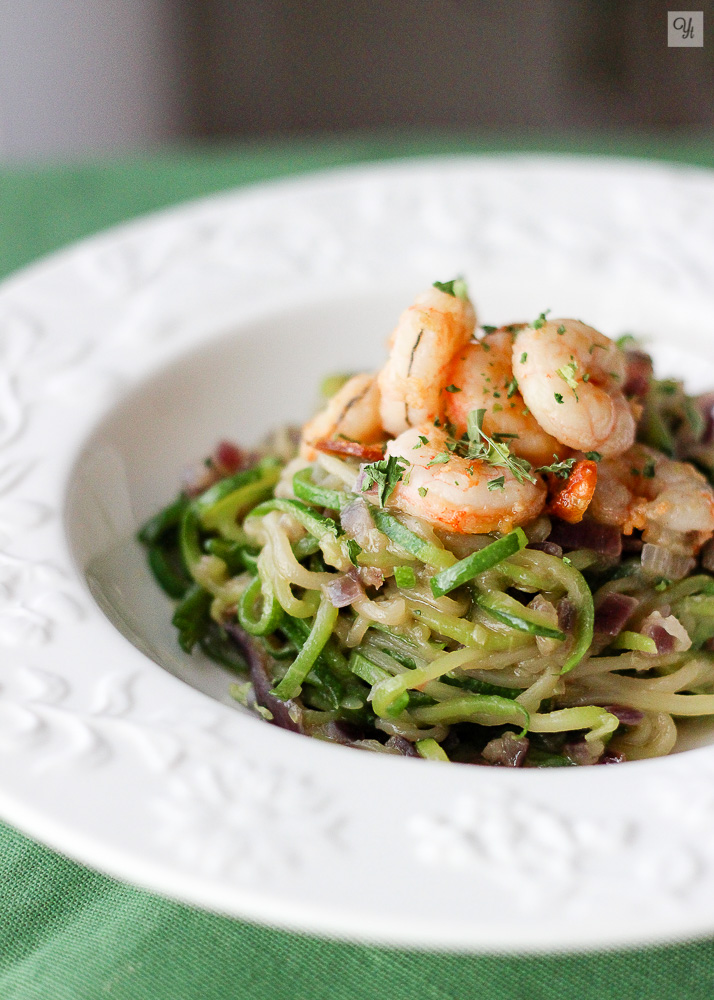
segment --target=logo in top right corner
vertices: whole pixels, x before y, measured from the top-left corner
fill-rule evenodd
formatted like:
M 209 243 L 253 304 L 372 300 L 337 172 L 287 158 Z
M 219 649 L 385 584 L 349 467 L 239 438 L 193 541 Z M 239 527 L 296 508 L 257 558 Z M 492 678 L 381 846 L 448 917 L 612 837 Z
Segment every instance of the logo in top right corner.
M 668 47 L 703 47 L 704 43 L 703 28 L 703 11 L 668 11 Z

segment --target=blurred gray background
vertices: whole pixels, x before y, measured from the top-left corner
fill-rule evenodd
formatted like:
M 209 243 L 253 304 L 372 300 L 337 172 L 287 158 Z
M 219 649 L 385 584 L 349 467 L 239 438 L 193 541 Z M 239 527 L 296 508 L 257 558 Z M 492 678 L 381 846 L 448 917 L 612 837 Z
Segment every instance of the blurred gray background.
M 452 128 L 467 131 L 606 131 L 635 128 L 655 132 L 714 126 L 714 8 L 704 3 L 704 48 L 667 48 L 667 4 L 644 0 L 536 0 L 528 4 L 490 0 L 248 0 L 3 0 L 0 5 L 0 158 L 6 162 L 79 158 L 117 150 L 153 148 L 164 143 L 402 127 Z

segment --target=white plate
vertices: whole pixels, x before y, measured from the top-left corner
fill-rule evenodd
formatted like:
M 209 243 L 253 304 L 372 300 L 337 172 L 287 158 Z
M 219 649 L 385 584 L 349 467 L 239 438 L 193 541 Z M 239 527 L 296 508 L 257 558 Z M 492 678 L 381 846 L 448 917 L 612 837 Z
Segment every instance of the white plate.
M 384 339 L 400 310 L 429 282 L 465 273 L 484 323 L 529 318 L 546 308 L 582 317 L 611 334 L 627 329 L 651 334 L 662 372 L 686 373 L 693 389 L 714 385 L 710 328 L 714 311 L 714 179 L 708 172 L 662 165 L 539 157 L 486 157 L 431 160 L 362 167 L 229 193 L 129 224 L 42 263 L 6 283 L 0 294 L 0 815 L 46 843 L 108 873 L 204 907 L 287 927 L 391 944 L 503 951 L 605 947 L 677 939 L 714 932 L 714 748 L 707 746 L 661 760 L 615 767 L 513 772 L 370 755 L 285 733 L 227 703 L 225 674 L 177 652 L 168 618 L 168 603 L 155 591 L 131 537 L 138 523 L 173 495 L 181 468 L 224 436 L 251 443 L 272 425 L 308 415 L 322 373 L 381 364 Z M 86 579 L 110 616 L 136 644 L 129 643 L 94 601 Z

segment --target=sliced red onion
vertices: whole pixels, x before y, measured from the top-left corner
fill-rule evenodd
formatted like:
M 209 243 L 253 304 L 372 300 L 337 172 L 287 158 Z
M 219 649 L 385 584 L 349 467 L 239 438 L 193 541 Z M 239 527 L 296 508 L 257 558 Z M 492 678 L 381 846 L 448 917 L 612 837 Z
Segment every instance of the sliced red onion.
M 370 533 L 376 530 L 368 505 L 362 498 L 358 497 L 344 508 L 340 514 L 341 525 L 345 532 L 355 540 L 361 547 L 365 548 L 370 537 Z
M 320 738 L 336 743 L 347 746 L 353 746 L 356 742 L 365 738 L 365 731 L 359 727 L 351 723 L 344 721 L 332 721 L 319 728 L 318 734 Z
M 627 351 L 625 355 L 626 359 L 626 379 L 623 389 L 624 395 L 641 397 L 647 394 L 653 374 L 653 366 L 651 357 L 642 351 Z
M 565 597 L 559 601 L 557 606 L 558 620 L 558 627 L 567 634 L 572 632 L 576 622 L 577 616 L 577 611 L 573 602 L 569 598 Z
M 226 440 L 223 440 L 218 443 L 212 457 L 216 465 L 220 466 L 224 470 L 226 474 L 233 474 L 246 465 L 247 457 L 245 452 L 236 445 Z
M 411 742 L 402 736 L 398 735 L 394 735 L 387 740 L 385 745 L 390 748 L 396 750 L 404 756 L 413 757 L 419 757 L 420 755 Z
M 650 630 L 649 635 L 654 640 L 658 654 L 668 655 L 676 651 L 676 638 L 661 625 L 654 625 Z
M 551 541 L 547 540 L 542 542 L 534 542 L 529 544 L 526 548 L 544 552 L 562 559 L 563 551 L 561 546 Z
M 595 632 L 603 636 L 616 637 L 622 630 L 628 619 L 639 603 L 637 599 L 628 595 L 612 592 L 607 594 L 595 609 Z
M 373 483 L 368 489 L 364 490 L 363 487 L 365 483 L 366 475 L 364 469 L 364 465 L 361 465 L 355 484 L 355 492 L 362 496 L 374 498 L 378 498 L 378 487 L 376 483 Z
M 359 579 L 363 586 L 378 589 L 383 585 L 385 580 L 383 572 L 376 567 L 361 566 L 358 570 Z
M 575 524 L 570 524 L 557 518 L 553 518 L 551 531 L 548 541 L 561 546 L 563 550 L 590 549 L 600 554 L 616 557 L 621 556 L 622 546 L 622 537 L 618 528 L 614 526 L 601 524 L 591 520 L 584 520 Z
M 563 746 L 562 753 L 569 758 L 575 763 L 582 766 L 589 765 L 593 765 L 598 763 L 603 753 L 603 745 L 599 740 L 595 740 L 589 743 L 583 739 L 572 743 L 567 743 Z
M 680 555 L 665 547 L 649 543 L 645 543 L 642 550 L 641 561 L 643 572 L 653 576 L 660 576 L 672 580 L 678 580 L 683 578 L 694 568 L 695 560 L 690 557 Z
M 517 737 L 511 731 L 506 731 L 503 735 L 488 742 L 482 752 L 483 758 L 490 764 L 495 766 L 522 767 L 524 763 L 529 747 L 529 740 L 525 737 Z
M 682 652 L 688 650 L 692 644 L 691 638 L 679 620 L 673 615 L 664 618 L 660 611 L 654 611 L 643 621 L 640 630 L 641 634 L 653 639 L 657 648 L 657 653 L 666 655 L 676 652 Z
M 345 607 L 350 605 L 364 595 L 364 592 L 358 581 L 351 576 L 347 575 L 340 575 L 323 587 L 324 592 L 333 606 L 339 608 Z
M 603 706 L 604 710 L 616 716 L 620 722 L 625 725 L 631 726 L 639 724 L 642 720 L 644 716 L 644 712 L 628 706 L 618 705 Z
M 272 724 L 294 732 L 304 732 L 302 707 L 293 700 L 283 700 L 272 694 L 272 679 L 270 675 L 268 655 L 256 641 L 238 625 L 234 623 L 224 624 L 226 631 L 242 652 L 249 666 L 251 679 L 257 703 L 268 709 L 272 714 Z

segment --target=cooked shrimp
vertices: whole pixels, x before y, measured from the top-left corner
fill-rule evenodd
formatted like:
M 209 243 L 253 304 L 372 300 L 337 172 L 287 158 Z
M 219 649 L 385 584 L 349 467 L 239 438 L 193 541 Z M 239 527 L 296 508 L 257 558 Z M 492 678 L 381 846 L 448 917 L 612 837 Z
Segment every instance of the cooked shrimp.
M 512 365 L 513 334 L 510 330 L 502 329 L 489 334 L 479 341 L 470 343 L 458 350 L 447 371 L 444 384 L 451 391 L 445 391 L 445 413 L 459 437 L 466 432 L 468 415 L 471 410 L 485 409 L 483 428 L 488 435 L 507 439 L 514 454 L 526 459 L 535 466 L 546 465 L 567 455 L 568 449 L 540 427 L 532 413 L 528 410 L 515 382 Z
M 702 474 L 690 463 L 674 461 L 653 449 L 642 445 L 635 445 L 622 455 L 601 461 L 598 468 L 598 479 L 589 512 L 598 522 L 620 526 L 625 534 L 631 534 L 634 529 L 643 529 L 643 541 L 666 547 L 681 555 L 693 555 L 714 534 L 714 491 Z
M 625 383 L 626 361 L 624 354 L 612 340 L 576 319 L 557 319 L 543 323 L 540 328 L 526 327 L 517 334 L 513 347 L 513 369 L 525 402 L 542 428 L 562 443 L 578 450 L 596 450 L 606 456 L 615 456 L 627 450 L 635 439 L 635 419 L 622 390 Z
M 316 459 L 316 444 L 325 439 L 344 439 L 370 446 L 384 438 L 380 415 L 378 386 L 375 375 L 361 374 L 349 379 L 328 402 L 326 407 L 303 427 L 299 454 L 308 461 Z
M 430 424 L 423 424 L 406 430 L 387 445 L 387 454 L 404 458 L 411 466 L 407 474 L 396 486 L 389 503 L 399 509 L 422 518 L 437 527 L 462 534 L 474 534 L 495 531 L 506 532 L 537 517 L 545 503 L 546 489 L 539 476 L 534 484 L 526 479 L 520 483 L 509 469 L 497 467 L 480 460 L 468 460 L 450 452 L 446 446 L 447 437 L 445 431 Z
M 475 327 L 475 312 L 470 300 L 432 288 L 417 297 L 413 305 L 402 314 L 389 340 L 390 357 L 378 377 L 381 399 L 381 417 L 384 428 L 391 434 L 397 435 L 410 426 L 433 420 L 443 411 L 442 388 L 448 384 L 445 380 L 446 370 L 456 351 L 469 342 Z

